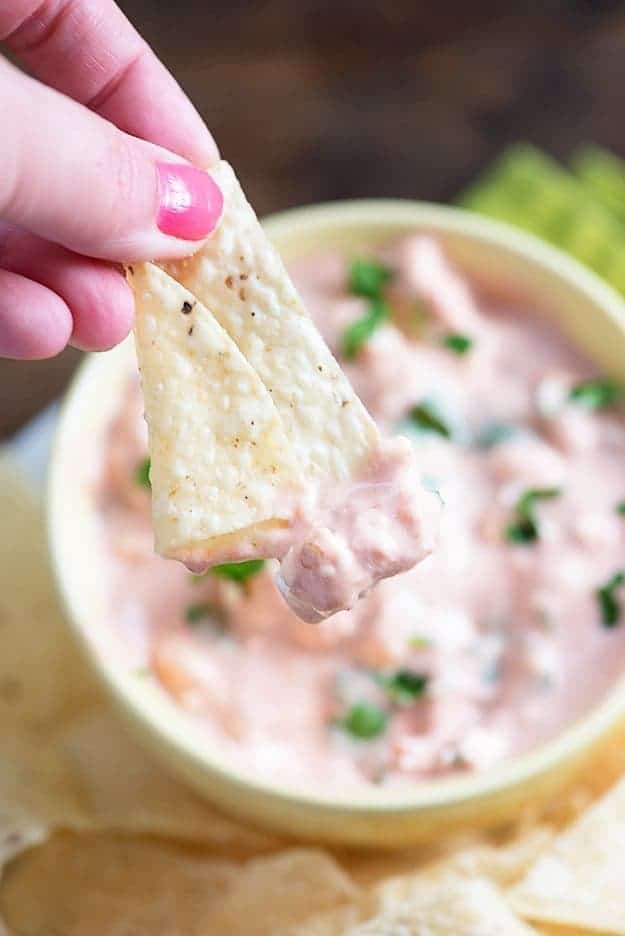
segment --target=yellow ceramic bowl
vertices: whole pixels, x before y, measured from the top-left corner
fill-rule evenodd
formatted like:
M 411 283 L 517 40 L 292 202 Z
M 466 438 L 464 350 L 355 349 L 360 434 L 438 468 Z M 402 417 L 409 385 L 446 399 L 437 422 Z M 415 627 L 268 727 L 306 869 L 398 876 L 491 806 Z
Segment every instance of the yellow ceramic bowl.
M 377 788 L 347 791 L 329 785 L 313 791 L 284 784 L 278 774 L 270 783 L 233 767 L 219 750 L 212 745 L 154 681 L 139 677 L 118 664 L 124 652 L 110 620 L 106 589 L 100 570 L 102 548 L 92 496 L 104 434 L 134 364 L 132 343 L 127 342 L 110 353 L 90 356 L 79 371 L 65 400 L 52 461 L 49 495 L 49 519 L 52 556 L 68 616 L 93 665 L 139 737 L 171 768 L 209 799 L 241 817 L 278 830 L 318 840 L 390 847 L 424 840 L 466 825 L 490 825 L 514 815 L 520 807 L 558 789 L 610 736 L 625 713 L 625 676 L 609 693 L 603 702 L 554 740 L 529 753 L 486 772 L 414 785 L 411 791 L 392 792 Z M 599 279 L 565 255 L 513 229 L 455 209 L 408 202 L 368 201 L 298 209 L 269 219 L 265 226 L 287 262 L 322 247 L 335 247 L 350 255 L 418 228 L 436 233 L 455 262 L 467 273 L 527 299 L 545 312 L 606 371 L 625 382 L 625 302 Z

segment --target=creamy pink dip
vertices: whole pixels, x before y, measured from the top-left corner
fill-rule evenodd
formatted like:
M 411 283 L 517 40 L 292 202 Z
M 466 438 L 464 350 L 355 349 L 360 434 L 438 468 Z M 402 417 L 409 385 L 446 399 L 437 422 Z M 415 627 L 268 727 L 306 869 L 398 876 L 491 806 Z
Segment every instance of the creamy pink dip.
M 350 482 L 337 485 L 335 489 L 311 484 L 307 490 L 283 492 L 292 504 L 289 522 L 279 529 L 241 537 L 226 546 L 219 558 L 211 563 L 240 562 L 250 558 L 269 557 L 280 561 L 275 580 L 284 599 L 300 619 L 313 623 L 352 607 L 381 580 L 412 568 L 432 552 L 436 545 L 440 515 L 440 499 L 422 484 L 415 451 L 408 439 L 398 436 L 379 438 L 368 454 L 357 476 Z M 188 554 L 176 557 L 194 574 L 204 574 L 210 567 L 201 549 L 199 556 Z
M 378 257 L 393 272 L 383 291 L 389 311 L 343 365 L 355 388 L 385 434 L 401 431 L 410 441 L 426 480 L 444 501 L 439 548 L 415 568 L 380 583 L 352 608 L 318 624 L 303 622 L 287 607 L 276 585 L 273 561 L 239 581 L 211 571 L 196 579 L 179 564 L 153 555 L 148 489 L 136 481 L 147 444 L 138 389 L 133 385 L 110 431 L 99 498 L 109 564 L 112 617 L 127 646 L 128 663 L 140 679 L 155 678 L 235 763 L 254 773 L 297 783 L 342 785 L 371 782 L 391 787 L 455 772 L 484 769 L 553 736 L 600 699 L 625 666 L 625 590 L 618 575 L 625 562 L 625 435 L 625 423 L 613 398 L 602 408 L 583 382 L 595 377 L 594 369 L 533 309 L 487 297 L 451 268 L 433 239 L 415 234 Z M 359 505 L 335 541 L 320 544 L 357 590 L 378 560 L 388 575 L 401 570 L 408 544 L 379 520 L 380 514 L 399 518 L 412 544 L 423 514 L 411 508 L 408 490 L 386 484 L 383 458 L 357 493 Z M 369 299 L 349 293 L 346 259 L 332 253 L 310 258 L 291 269 L 297 286 L 330 346 L 341 360 L 347 330 L 370 311 Z M 299 591 L 309 592 L 305 548 L 283 558 L 281 586 L 296 604 Z M 406 442 L 391 443 L 393 479 L 401 478 Z M 340 604 L 341 578 L 331 572 L 327 604 Z M 367 509 L 389 497 L 393 501 L 371 515 Z

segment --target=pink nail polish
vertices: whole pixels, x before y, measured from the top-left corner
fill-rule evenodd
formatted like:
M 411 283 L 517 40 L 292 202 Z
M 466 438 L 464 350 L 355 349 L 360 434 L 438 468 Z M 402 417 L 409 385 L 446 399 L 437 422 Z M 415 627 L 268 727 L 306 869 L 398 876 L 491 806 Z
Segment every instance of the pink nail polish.
M 223 211 L 223 196 L 220 189 L 208 173 L 193 166 L 182 164 L 157 163 L 159 202 L 157 218 L 157 226 L 164 234 L 190 241 L 203 239 L 215 229 Z

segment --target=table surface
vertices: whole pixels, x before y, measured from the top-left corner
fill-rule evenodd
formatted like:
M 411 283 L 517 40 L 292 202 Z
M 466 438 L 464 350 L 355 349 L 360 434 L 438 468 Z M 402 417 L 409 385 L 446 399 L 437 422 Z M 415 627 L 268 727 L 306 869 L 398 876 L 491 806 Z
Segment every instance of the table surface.
M 225 156 L 235 164 L 253 204 L 261 214 L 303 203 L 364 196 L 394 196 L 448 201 L 508 143 L 526 139 L 563 158 L 579 143 L 594 140 L 625 156 L 623 101 L 625 82 L 625 3 L 612 0 L 541 0 L 541 4 L 483 0 L 417 4 L 412 0 L 263 0 L 176 0 L 122 0 L 123 7 L 186 89 L 212 129 Z M 61 391 L 80 356 L 72 349 L 52 361 L 32 363 L 0 361 L 0 437 L 8 435 Z

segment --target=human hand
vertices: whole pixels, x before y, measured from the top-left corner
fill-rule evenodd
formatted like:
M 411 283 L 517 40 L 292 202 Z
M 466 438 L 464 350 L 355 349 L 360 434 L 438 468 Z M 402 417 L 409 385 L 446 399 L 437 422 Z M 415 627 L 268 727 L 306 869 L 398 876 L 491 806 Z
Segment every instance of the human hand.
M 223 203 L 221 192 L 208 174 L 195 166 L 209 166 L 218 156 L 213 139 L 187 97 L 112 0 L 13 0 L 0 6 L 0 41 L 16 54 L 35 78 L 29 77 L 0 57 L 0 356 L 35 359 L 54 356 L 68 343 L 86 350 L 103 350 L 119 342 L 132 327 L 133 298 L 118 263 L 153 258 L 177 258 L 193 252 L 218 223 Z

